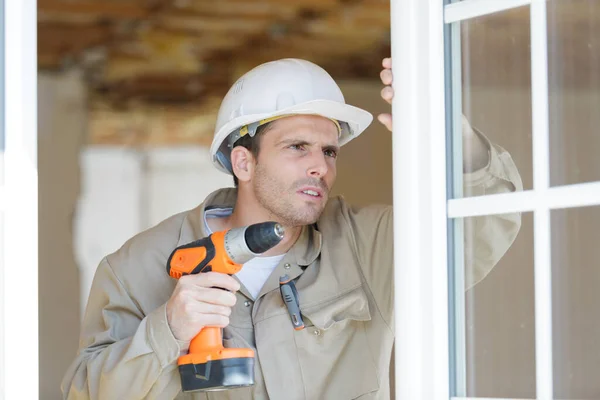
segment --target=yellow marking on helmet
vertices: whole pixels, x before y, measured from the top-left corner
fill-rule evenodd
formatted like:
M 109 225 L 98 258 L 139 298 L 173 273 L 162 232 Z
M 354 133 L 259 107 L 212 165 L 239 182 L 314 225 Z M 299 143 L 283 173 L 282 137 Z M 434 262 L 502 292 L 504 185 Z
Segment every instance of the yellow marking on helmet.
M 277 116 L 267 118 L 265 119 L 259 120 L 257 127 L 264 125 L 268 123 L 282 118 L 292 116 L 301 115 L 303 114 L 289 114 L 285 115 Z M 242 137 L 249 133 L 248 125 L 245 125 L 240 128 L 240 137 Z M 330 120 L 335 124 L 338 130 L 338 134 L 342 134 L 342 129 L 338 121 L 334 119 L 328 118 Z
M 338 130 L 338 134 L 341 135 L 342 131 L 342 129 L 338 121 L 334 119 L 330 119 L 336 126 Z

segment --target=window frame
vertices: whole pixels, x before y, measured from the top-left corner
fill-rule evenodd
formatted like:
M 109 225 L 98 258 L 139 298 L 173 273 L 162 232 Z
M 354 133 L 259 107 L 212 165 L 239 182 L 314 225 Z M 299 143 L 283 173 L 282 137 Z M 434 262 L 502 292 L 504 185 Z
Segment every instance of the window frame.
M 0 128 L 4 133 L 3 177 L 0 181 L 0 236 L 2 250 L 0 257 L 0 399 L 27 398 L 39 398 L 38 266 L 38 185 L 37 160 L 37 0 L 0 0 L 0 45 L 1 117 Z
M 600 182 L 549 187 L 548 58 L 546 24 L 546 0 L 483 0 L 445 1 L 399 0 L 391 2 L 392 48 L 395 97 L 392 104 L 393 120 L 393 169 L 395 272 L 395 362 L 396 398 L 468 400 L 465 393 L 464 292 L 452 290 L 460 285 L 461 275 L 455 275 L 453 265 L 461 265 L 461 242 L 453 238 L 462 238 L 462 219 L 466 217 L 532 211 L 534 216 L 534 241 L 536 380 L 537 399 L 551 399 L 553 394 L 551 258 L 550 235 L 550 211 L 556 209 L 600 205 Z M 453 181 L 451 171 L 462 169 L 460 144 L 452 138 L 460 137 L 461 90 L 460 77 L 460 22 L 522 6 L 530 6 L 532 102 L 533 189 L 520 192 L 465 198 L 457 194 L 459 183 Z M 439 190 L 444 185 L 448 191 Z M 448 155 L 447 148 L 454 150 Z

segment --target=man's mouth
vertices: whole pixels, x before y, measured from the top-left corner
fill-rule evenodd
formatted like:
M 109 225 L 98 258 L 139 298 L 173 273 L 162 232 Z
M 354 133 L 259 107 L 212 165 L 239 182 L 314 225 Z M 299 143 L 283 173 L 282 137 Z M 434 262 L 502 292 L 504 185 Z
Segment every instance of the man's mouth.
M 324 196 L 325 190 L 316 186 L 303 186 L 305 187 L 301 187 L 298 191 L 299 194 L 308 199 L 308 198 L 313 199 L 322 199 Z
M 316 197 L 320 197 L 320 194 L 317 192 L 313 190 L 303 190 L 302 193 Z

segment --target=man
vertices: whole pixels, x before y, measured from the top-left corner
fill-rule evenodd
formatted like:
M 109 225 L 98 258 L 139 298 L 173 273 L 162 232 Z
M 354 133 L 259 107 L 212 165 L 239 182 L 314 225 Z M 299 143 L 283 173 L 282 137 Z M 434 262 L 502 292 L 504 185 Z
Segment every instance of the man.
M 364 131 L 373 119 L 368 112 L 345 104 L 340 88 L 322 68 L 302 60 L 286 59 L 260 65 L 240 78 L 224 98 L 218 116 L 211 153 L 215 167 L 234 176 L 236 188 L 221 189 L 209 195 L 199 207 L 172 217 L 129 240 L 122 248 L 101 261 L 95 276 L 83 324 L 78 356 L 64 378 L 62 390 L 69 399 L 309 399 L 389 399 L 389 363 L 394 336 L 393 315 L 392 207 L 371 206 L 356 210 L 341 198 L 328 198 L 336 177 L 336 160 L 341 146 Z M 214 273 L 186 276 L 176 281 L 166 275 L 165 264 L 172 249 L 222 230 L 269 220 L 279 221 L 286 229 L 285 238 L 276 247 L 250 262 L 235 277 Z M 255 387 L 208 393 L 182 393 L 176 359 L 187 352 L 190 340 L 205 326 L 223 327 L 226 346 L 256 349 Z M 485 185 L 487 193 L 520 189 L 520 180 L 510 156 L 471 131 L 464 138 L 472 144 L 469 158 L 477 163 L 477 185 Z M 518 232 L 520 219 L 516 216 L 486 217 L 472 246 L 484 245 L 487 250 L 472 261 L 475 279 L 481 279 L 507 250 Z M 286 274 L 296 282 L 305 329 L 295 331 L 279 293 L 279 277 Z M 384 84 L 391 85 L 390 59 L 385 59 L 381 77 Z M 380 115 L 380 121 L 391 128 L 391 115 Z M 381 95 L 390 102 L 393 94 L 388 85 Z

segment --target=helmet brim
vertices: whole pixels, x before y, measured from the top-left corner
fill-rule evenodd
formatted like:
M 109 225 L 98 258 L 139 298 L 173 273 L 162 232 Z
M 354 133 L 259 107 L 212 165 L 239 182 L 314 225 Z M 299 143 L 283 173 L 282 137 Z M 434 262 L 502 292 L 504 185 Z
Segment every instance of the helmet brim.
M 359 136 L 373 121 L 373 115 L 367 111 L 351 105 L 329 100 L 313 100 L 285 108 L 273 113 L 254 114 L 241 116 L 230 121 L 219 130 L 214 137 L 210 150 L 212 161 L 215 166 L 224 173 L 231 174 L 230 170 L 224 166 L 217 156 L 218 151 L 223 151 L 222 146 L 231 133 L 243 126 L 268 118 L 286 115 L 318 115 L 344 123 L 339 140 L 339 145 L 343 146 L 351 140 Z

